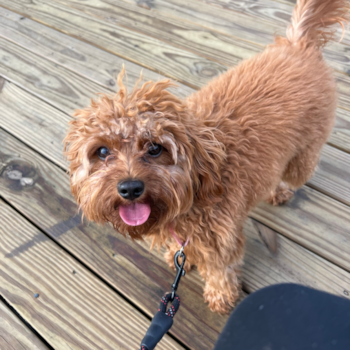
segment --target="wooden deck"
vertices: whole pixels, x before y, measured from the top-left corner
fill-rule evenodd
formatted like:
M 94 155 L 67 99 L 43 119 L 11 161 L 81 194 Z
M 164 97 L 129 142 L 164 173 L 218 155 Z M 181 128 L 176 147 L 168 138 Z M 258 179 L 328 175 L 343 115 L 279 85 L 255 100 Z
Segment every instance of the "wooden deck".
M 0 286 L 0 350 L 39 349 L 137 349 L 163 292 L 169 289 L 175 274 L 165 264 L 161 252 L 149 251 L 146 243 L 133 243 L 109 228 L 81 222 L 76 205 L 70 193 L 67 164 L 62 155 L 62 142 L 72 110 L 87 105 L 96 92 L 112 92 L 116 89 L 114 79 L 124 63 L 128 73 L 128 86 L 133 86 L 142 69 L 145 80 L 157 80 L 166 75 L 179 83 L 176 95 L 186 96 L 226 69 L 259 52 L 272 41 L 275 33 L 284 33 L 295 1 L 281 0 L 39 0 L 0 0 Z M 252 212 L 244 228 L 247 242 L 243 279 L 244 293 L 250 293 L 264 286 L 281 282 L 297 282 L 350 299 L 350 34 L 348 30 L 342 43 L 333 43 L 326 48 L 324 55 L 328 63 L 334 68 L 339 90 L 339 103 L 335 128 L 323 151 L 319 167 L 313 179 L 299 191 L 287 205 L 276 208 L 263 203 Z M 179 290 L 182 300 L 182 306 L 169 335 L 165 336 L 157 349 L 211 349 L 227 318 L 211 313 L 202 299 L 203 282 L 194 270 L 182 280 Z M 278 253 L 262 238 L 277 236 Z

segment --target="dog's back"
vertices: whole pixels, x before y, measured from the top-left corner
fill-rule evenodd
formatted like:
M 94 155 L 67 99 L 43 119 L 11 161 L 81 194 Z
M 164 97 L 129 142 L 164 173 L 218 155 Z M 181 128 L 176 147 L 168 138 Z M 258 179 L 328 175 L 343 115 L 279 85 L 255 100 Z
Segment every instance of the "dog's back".
M 349 2 L 345 0 L 299 0 L 294 10 L 290 26 L 285 37 L 277 37 L 274 44 L 270 45 L 265 51 L 224 74 L 213 81 L 189 98 L 189 106 L 197 112 L 197 117 L 201 119 L 204 114 L 208 124 L 213 125 L 212 121 L 220 121 L 216 126 L 227 135 L 225 143 L 228 154 L 228 161 L 241 173 L 236 176 L 241 188 L 247 188 L 241 196 L 250 198 L 248 207 L 271 192 L 282 180 L 294 189 L 300 187 L 311 177 L 318 161 L 320 149 L 327 139 L 334 124 L 336 104 L 336 86 L 332 71 L 323 60 L 321 48 L 334 37 L 335 32 L 332 26 L 337 23 L 344 24 L 349 18 Z M 238 183 L 232 185 L 236 187 Z

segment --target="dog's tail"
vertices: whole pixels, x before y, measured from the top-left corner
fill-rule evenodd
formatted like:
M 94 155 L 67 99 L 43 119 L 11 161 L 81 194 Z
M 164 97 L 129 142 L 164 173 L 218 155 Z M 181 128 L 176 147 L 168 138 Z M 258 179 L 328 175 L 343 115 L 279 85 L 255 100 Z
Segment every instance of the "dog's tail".
M 306 46 L 316 46 L 317 48 L 321 48 L 326 45 L 328 41 L 333 39 L 336 31 L 332 26 L 337 23 L 341 25 L 344 32 L 344 26 L 350 19 L 350 2 L 347 0 L 298 0 L 292 16 L 291 23 L 287 31 L 287 39 L 291 44 L 302 43 L 306 44 Z

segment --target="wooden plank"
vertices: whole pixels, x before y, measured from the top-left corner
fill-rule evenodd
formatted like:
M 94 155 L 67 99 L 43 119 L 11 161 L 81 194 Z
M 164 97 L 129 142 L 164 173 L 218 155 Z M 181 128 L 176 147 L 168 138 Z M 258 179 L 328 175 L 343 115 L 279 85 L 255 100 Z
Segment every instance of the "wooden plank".
M 6 9 L 0 7 L 0 36 L 42 57 L 81 75 L 82 75 L 112 91 L 117 90 L 115 79 L 120 71 L 122 66 L 125 65 L 127 76 L 125 83 L 128 88 L 132 89 L 140 77 L 142 71 L 143 81 L 147 81 L 151 80 L 156 81 L 166 77 L 147 69 L 93 46 L 57 31 Z M 180 83 L 177 89 L 169 89 L 179 97 L 184 97 L 190 94 L 194 90 Z
M 0 126 L 6 130 L 55 163 L 66 169 L 67 164 L 63 156 L 63 149 L 62 142 L 70 118 L 64 113 L 34 97 L 22 89 L 11 83 L 6 83 L 5 87 L 0 95 L 0 106 L 4 114 L 5 118 L 0 118 Z M 348 184 L 350 179 L 350 155 L 329 146 L 328 145 L 322 153 L 320 165 L 314 177 L 310 182 L 311 186 L 346 204 L 350 204 L 350 193 Z M 40 133 L 40 139 L 36 136 Z
M 173 46 L 168 54 L 175 57 L 177 62 L 181 60 L 183 68 L 176 71 L 175 75 L 170 73 L 171 66 L 162 64 L 164 60 L 159 61 L 156 53 L 150 61 L 150 48 L 145 44 L 141 47 L 144 38 L 144 33 L 137 33 L 131 30 L 126 34 L 124 26 L 119 26 L 115 23 L 121 21 L 120 16 L 107 29 L 102 26 L 111 16 L 109 12 L 106 20 L 104 16 L 104 21 L 85 15 L 81 12 L 61 5 L 58 0 L 53 4 L 46 3 L 42 0 L 34 0 L 25 4 L 20 0 L 0 0 L 0 5 L 71 35 L 79 38 L 145 66 L 148 61 L 148 67 L 182 82 L 187 83 L 193 87 L 199 87 L 199 80 L 203 83 L 216 75 L 224 69 L 221 65 L 215 68 L 210 61 L 203 60 L 195 63 L 195 69 L 191 68 L 184 74 L 184 66 L 188 65 L 185 58 L 178 58 L 179 52 L 182 52 L 181 56 L 186 56 L 190 52 L 178 50 Z M 271 27 L 265 37 L 261 34 L 269 25 L 268 21 L 259 22 L 259 18 L 253 18 L 249 16 L 231 11 L 224 11 L 216 7 L 194 1 L 190 2 L 183 0 L 175 0 L 170 3 L 163 0 L 157 0 L 150 2 L 141 2 L 148 4 L 157 17 L 170 17 L 170 23 L 181 19 L 181 22 L 176 22 L 178 26 L 184 25 L 184 20 L 188 22 L 195 22 L 198 31 L 203 31 L 209 27 L 211 31 L 218 31 L 227 34 L 225 29 L 231 28 L 238 38 L 242 39 L 247 32 L 251 37 L 248 42 L 260 46 L 261 51 L 265 45 L 271 43 L 276 32 L 285 33 L 285 25 L 281 31 L 280 25 Z M 339 44 L 343 51 L 338 54 L 335 50 L 336 46 L 324 52 L 328 58 L 329 63 L 342 72 L 347 73 L 349 69 L 348 65 L 349 59 L 346 45 Z M 201 35 L 194 35 L 192 29 L 186 36 L 187 40 L 197 41 L 197 45 L 204 45 L 207 39 Z M 113 29 L 118 31 L 118 36 L 125 35 L 125 41 L 117 51 L 115 46 L 123 43 L 114 38 L 114 46 L 111 42 L 111 33 L 114 34 Z M 138 41 L 137 46 L 124 52 L 130 42 Z M 161 37 L 166 28 L 161 26 L 157 38 Z M 192 52 L 196 45 L 190 44 L 187 49 Z M 212 39 L 210 44 L 206 51 L 210 50 L 210 45 L 215 45 Z M 252 46 L 242 44 L 245 50 Z M 191 35 L 198 38 L 189 39 Z M 133 4 L 136 0 L 128 0 Z M 198 80 L 198 74 L 203 78 Z M 197 12 L 200 4 L 201 11 Z M 153 52 L 158 53 L 155 47 Z M 212 34 L 208 33 L 209 39 Z M 149 26 L 150 31 L 153 26 Z M 128 39 L 129 34 L 132 38 Z M 249 24 L 249 28 L 245 27 Z M 335 43 L 331 45 L 339 45 Z M 239 56 L 239 52 L 235 56 Z
M 58 2 L 83 12 L 88 15 L 115 25 L 116 28 L 120 26 L 126 27 L 139 33 L 144 33 L 150 36 L 172 44 L 173 46 L 180 47 L 187 51 L 193 52 L 199 55 L 220 63 L 230 66 L 237 65 L 243 59 L 250 58 L 262 50 L 261 46 L 237 39 L 231 36 L 223 35 L 222 34 L 183 20 L 171 17 L 167 14 L 149 10 L 137 5 L 140 2 L 130 3 L 120 0 L 107 1 L 91 0 L 82 2 L 78 0 L 58 0 Z
M 97 46 L 119 55 L 130 41 L 134 41 L 142 34 L 130 31 L 132 39 L 127 40 L 124 27 L 116 25 L 115 20 L 109 29 L 100 26 L 107 22 L 95 19 L 71 8 L 69 9 L 57 2 L 49 4 L 41 0 L 35 0 L 25 4 L 20 0 L 0 0 L 0 5 L 71 35 L 80 38 Z M 199 4 L 202 11 L 198 12 L 199 3 L 182 0 L 171 1 L 171 4 L 162 0 L 156 0 L 148 4 L 156 16 L 170 17 L 172 22 L 181 19 L 181 24 L 185 20 L 190 23 L 195 22 L 199 31 L 204 31 L 203 27 L 229 35 L 225 29 L 233 29 L 237 38 L 242 39 L 245 32 L 252 36 L 244 46 L 244 50 L 248 49 L 249 44 L 259 44 L 262 51 L 263 46 L 271 43 L 276 32 L 285 33 L 285 26 L 281 32 L 280 25 L 271 27 L 264 41 L 261 33 L 269 22 L 260 23 L 258 18 L 236 13 L 229 11 L 223 11 L 218 8 L 204 4 Z M 146 61 L 150 61 L 148 67 L 189 85 L 196 88 L 224 70 L 222 66 L 214 68 L 211 61 L 203 60 L 195 63 L 195 69 L 191 68 L 183 75 L 184 69 L 178 70 L 173 75 L 169 74 L 172 67 L 166 66 L 164 71 L 164 64 L 160 64 L 156 55 L 152 60 L 148 60 L 150 48 L 146 44 L 141 47 L 142 41 L 141 37 L 134 50 L 128 50 L 129 55 L 124 57 L 145 66 Z M 342 53 L 338 55 L 334 50 L 329 50 L 329 63 L 342 72 L 347 72 L 349 59 L 343 57 L 349 53 L 345 45 Z M 116 51 L 116 45 L 121 42 L 114 40 L 114 44 L 111 43 L 111 32 L 113 28 L 119 32 L 125 33 L 125 44 Z M 186 59 L 178 58 L 178 52 L 182 52 L 182 56 L 190 52 L 181 50 L 173 47 L 173 53 L 168 52 L 169 56 L 175 57 L 183 66 L 188 65 Z M 206 39 L 202 35 L 198 35 L 198 44 L 205 43 Z M 158 34 L 157 38 L 162 36 L 163 28 Z M 188 50 L 193 51 L 193 42 Z M 186 36 L 191 36 L 192 31 Z M 198 79 L 199 74 L 203 79 Z M 249 24 L 249 28 L 245 27 Z M 235 56 L 239 56 L 239 52 Z
M 143 1 L 137 2 L 133 0 L 124 0 L 124 2 L 131 4 L 135 4 L 140 7 L 148 9 L 149 11 L 162 16 L 167 16 L 173 19 L 180 19 L 217 32 L 232 36 L 241 40 L 253 43 L 258 43 L 263 46 L 271 43 L 271 33 L 280 32 L 280 25 L 275 25 L 267 21 L 257 20 L 248 15 L 231 11 L 224 11 L 218 7 L 212 6 L 202 1 L 170 0 L 172 1 L 161 0 Z M 103 0 L 102 6 L 108 6 L 104 4 L 113 4 L 112 0 Z M 54 0 L 57 2 L 68 4 L 63 0 Z
M 181 10 L 187 8 L 195 19 L 198 12 L 202 14 L 204 9 L 206 14 L 211 14 L 211 21 L 216 20 L 214 25 L 208 27 L 207 18 L 199 23 L 190 23 L 178 14 L 171 17 L 174 11 L 174 2 L 157 1 L 153 2 L 141 2 L 146 8 L 140 6 L 140 0 L 86 0 L 82 2 L 78 0 L 55 0 L 55 1 L 83 12 L 96 18 L 146 34 L 199 54 L 229 66 L 237 64 L 237 53 L 244 53 L 243 58 L 251 57 L 257 52 L 262 50 L 264 46 L 272 43 L 276 32 L 285 35 L 286 29 L 289 24 L 293 6 L 282 14 L 289 19 L 281 23 L 272 20 L 264 21 L 267 15 L 276 4 L 270 1 L 264 4 L 254 1 L 251 7 L 248 2 L 235 1 L 233 6 L 219 8 L 219 2 L 215 6 L 209 6 L 202 0 L 195 0 L 190 3 L 186 1 L 175 1 L 175 6 L 181 6 Z M 350 58 L 348 46 L 335 42 L 324 49 L 324 56 L 330 65 L 341 72 L 348 73 L 350 66 Z M 236 26 L 232 28 L 232 16 L 236 21 L 238 16 L 245 18 L 244 27 L 240 28 L 244 34 L 238 33 Z M 266 16 L 254 15 L 252 10 L 246 17 L 247 12 L 241 8 L 262 7 Z M 221 35 L 222 30 L 217 28 L 224 18 L 231 21 L 231 26 L 225 25 L 225 35 Z M 250 41 L 237 40 L 232 43 L 232 36 Z M 257 33 L 256 28 L 259 24 L 263 28 Z M 236 11 L 227 11 L 231 8 L 236 8 Z M 169 8 L 173 10 L 169 14 Z M 250 44 L 252 40 L 255 45 Z
M 9 80 L 14 80 L 19 84 L 24 87 L 30 86 L 31 92 L 45 100 L 50 104 L 70 114 L 75 109 L 90 103 L 90 99 L 98 92 L 106 93 L 110 93 L 111 91 L 98 84 L 84 78 L 54 63 L 23 49 L 9 41 L 0 37 L 0 75 Z
M 350 112 L 344 109 L 338 108 L 336 114 L 337 114 L 336 119 L 335 125 L 328 141 L 329 144 L 346 152 L 350 154 Z
M 350 108 L 350 97 L 349 99 L 350 93 L 350 79 L 349 75 L 342 74 L 335 72 L 334 71 L 334 76 L 336 80 L 337 84 L 338 98 L 338 105 L 348 110 L 349 112 Z
M 164 292 L 168 291 L 174 279 L 174 271 L 170 270 L 162 259 L 148 252 L 148 248 L 126 239 L 121 235 L 108 226 L 103 227 L 90 223 L 82 223 L 81 216 L 77 214 L 77 206 L 70 192 L 69 178 L 67 174 L 10 136 L 0 129 L 0 194 L 22 213 L 62 246 L 82 261 L 101 277 L 150 316 L 154 314 Z M 227 318 L 211 312 L 203 302 L 203 294 L 202 284 L 198 285 L 199 278 L 183 278 L 178 292 L 181 296 L 181 323 L 175 320 L 171 333 L 190 347 L 196 349 L 212 349 L 213 345 Z M 20 252 L 30 250 L 36 244 L 34 240 L 32 243 L 21 243 L 16 251 Z M 10 173 L 16 170 L 25 181 L 16 180 Z
M 79 11 L 67 7 L 58 3 L 52 2 L 49 3 L 43 0 L 34 0 L 29 3 L 24 3 L 20 0 L 1 0 L 0 5 L 8 9 L 34 19 L 44 24 L 48 24 L 52 27 L 82 40 L 92 43 L 96 46 L 104 49 L 126 59 L 140 64 L 145 67 L 161 73 L 178 81 L 183 82 L 192 87 L 204 84 L 209 80 L 218 75 L 226 70 L 224 66 L 216 62 L 207 60 L 197 55 L 170 45 L 159 40 L 140 33 L 121 27 L 116 28 L 115 26 L 88 16 Z
M 350 171 L 349 173 L 350 165 L 350 154 L 339 151 L 331 146 L 325 145 L 323 149 L 321 158 L 316 173 L 309 183 L 310 186 L 337 199 L 346 204 L 350 205 Z
M 117 57 L 102 50 L 97 49 L 87 44 L 46 27 L 29 19 L 21 20 L 21 16 L 4 9 L 0 10 L 0 34 L 12 43 L 4 41 L 2 46 L 4 49 L 0 58 L 0 72 L 10 79 L 19 83 L 25 88 L 40 96 L 64 111 L 70 113 L 72 108 L 78 103 L 81 107 L 90 102 L 91 92 L 108 92 L 113 90 L 106 82 L 111 82 L 112 76 L 118 71 L 113 68 L 113 57 Z M 330 139 L 332 145 L 342 150 L 350 152 L 350 111 L 338 108 L 336 124 Z M 127 63 L 126 68 L 131 68 L 131 78 L 128 74 L 127 86 L 133 88 L 138 75 L 138 66 Z M 178 88 L 170 90 L 182 99 L 194 90 L 180 83 Z M 343 105 L 348 106 L 347 94 L 350 90 L 345 83 L 340 83 L 339 89 L 345 94 L 342 98 Z M 159 80 L 163 77 L 145 69 L 145 79 Z M 100 83 L 102 87 L 83 80 L 75 75 L 71 71 Z M 69 87 L 65 89 L 58 89 L 56 84 L 51 83 L 56 81 L 58 75 L 61 85 Z M 72 96 L 63 93 L 74 89 L 74 94 L 79 97 L 72 101 Z M 27 55 L 27 50 L 32 51 L 35 55 Z M 68 69 L 62 71 L 61 65 Z M 12 61 L 9 67 L 9 57 Z M 74 86 L 70 83 L 74 79 Z M 100 77 L 99 81 L 96 76 Z M 15 42 L 18 46 L 11 42 Z
M 214 0 L 194 0 L 207 4 L 212 5 L 224 11 L 233 11 L 236 13 L 243 13 L 257 20 L 263 20 L 275 24 L 279 24 L 284 28 L 291 23 L 290 22 L 291 15 L 296 3 L 296 0 L 287 0 L 285 1 L 275 0 Z M 349 31 L 347 31 L 342 41 L 343 44 L 349 45 L 350 41 Z M 338 31 L 341 37 L 342 32 L 342 28 L 338 28 Z
M 63 147 L 62 140 L 64 139 L 68 126 L 68 122 L 72 119 L 67 114 L 46 103 L 40 102 L 40 100 L 22 89 L 0 77 L 0 81 L 4 80 L 4 87 L 0 94 L 0 106 L 1 111 L 0 118 L 0 126 L 12 134 L 21 137 L 19 138 L 59 166 L 67 169 L 67 163 L 63 155 Z
M 3 350 L 48 350 L 49 348 L 31 331 L 11 312 L 4 302 L 0 300 L 0 348 Z
M 0 292 L 11 306 L 30 324 L 56 349 L 130 349 L 138 347 L 150 323 L 144 316 L 113 291 L 37 229 L 2 201 L 0 201 L 0 217 L 2 224 L 0 228 L 1 237 L 0 248 L 0 262 L 1 266 L 0 279 Z M 164 349 L 181 349 L 182 347 L 166 335 L 158 347 Z
M 243 270 L 243 280 L 245 289 L 252 292 L 265 286 L 280 283 L 296 283 L 308 286 L 341 296 L 349 298 L 350 274 L 332 263 L 309 251 L 292 241 L 268 228 L 260 223 L 249 218 L 244 227 L 244 232 L 246 236 L 246 251 Z M 277 244 L 277 253 L 273 252 L 266 247 L 259 237 L 259 235 L 262 231 L 269 232 L 269 234 L 276 236 Z
M 5 133 L 0 131 L 1 141 L 2 158 L 6 160 L 2 174 L 16 161 L 22 163 L 22 169 L 33 168 L 31 177 L 37 179 L 31 188 L 18 188 L 18 180 L 10 181 L 3 176 L 0 183 L 0 191 L 6 199 L 28 218 L 33 221 L 68 250 L 81 259 L 96 272 L 142 308 L 150 313 L 159 296 L 170 285 L 173 274 L 165 267 L 163 258 L 155 251 L 149 254 L 145 243 L 137 244 L 125 239 L 108 227 L 100 228 L 93 224 L 81 224 L 80 218 L 75 217 L 75 205 L 69 190 L 69 181 L 67 175 Z M 297 282 L 327 291 L 342 296 L 349 286 L 349 273 L 283 237 L 277 234 L 278 251 L 277 255 L 270 252 L 258 237 L 262 229 L 262 225 L 249 219 L 243 228 L 247 238 L 245 262 L 243 270 L 243 282 L 248 291 L 252 291 L 274 283 L 287 282 Z M 212 314 L 203 303 L 201 294 L 203 284 L 196 271 L 192 271 L 182 282 L 179 290 L 182 300 L 181 317 L 183 322 L 174 326 L 174 332 L 180 331 L 182 326 L 185 328 L 180 333 L 183 339 L 187 329 L 195 336 L 201 328 L 205 330 L 205 336 L 201 335 L 201 349 L 212 347 L 208 338 L 212 336 L 214 341 L 226 318 Z M 197 318 L 194 325 L 188 317 L 188 312 Z M 190 343 L 196 350 L 199 346 L 191 339 Z M 144 297 L 142 304 L 139 299 L 140 289 Z M 264 231 L 276 234 L 264 226 Z M 299 258 L 293 260 L 293 256 Z
M 264 224 L 328 260 L 350 271 L 350 261 L 348 252 L 350 248 L 350 208 L 344 204 L 340 203 L 309 187 L 305 186 L 299 190 L 288 203 L 280 207 L 275 207 L 263 202 L 251 212 L 251 217 Z

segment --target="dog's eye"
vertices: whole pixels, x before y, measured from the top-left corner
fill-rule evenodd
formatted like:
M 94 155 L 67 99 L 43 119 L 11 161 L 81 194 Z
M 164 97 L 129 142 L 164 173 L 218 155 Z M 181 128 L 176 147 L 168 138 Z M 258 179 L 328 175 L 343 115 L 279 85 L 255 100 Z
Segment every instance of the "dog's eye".
M 151 157 L 156 157 L 160 156 L 160 155 L 162 152 L 163 147 L 159 144 L 153 144 L 149 146 L 148 151 L 148 155 L 153 156 Z
M 108 148 L 106 147 L 101 147 L 96 151 L 98 152 L 96 152 L 98 156 L 101 160 L 105 160 L 108 155 L 110 155 L 110 152 Z

